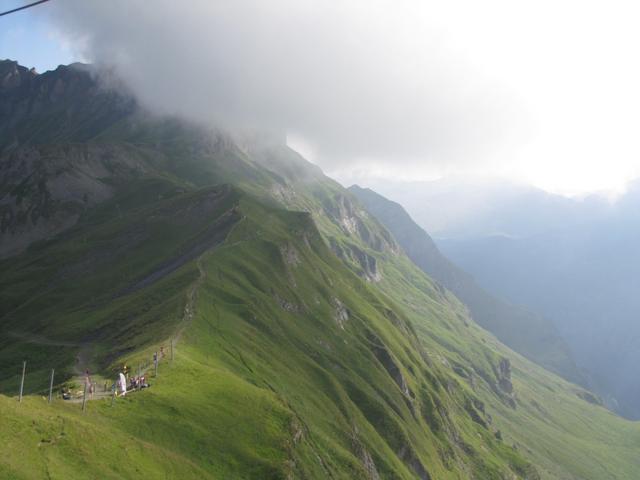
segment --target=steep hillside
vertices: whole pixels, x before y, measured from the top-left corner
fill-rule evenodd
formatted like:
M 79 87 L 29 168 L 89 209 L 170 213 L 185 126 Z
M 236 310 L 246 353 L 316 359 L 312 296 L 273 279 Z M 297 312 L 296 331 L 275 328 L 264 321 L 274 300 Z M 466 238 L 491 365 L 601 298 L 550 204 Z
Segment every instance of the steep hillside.
M 47 136 L 25 140 L 20 125 L 1 126 L 23 140 L 1 151 L 4 218 L 12 219 L 1 232 L 11 244 L 0 263 L 0 438 L 7 454 L 0 457 L 0 476 L 15 478 L 132 478 L 537 479 L 632 479 L 640 466 L 634 447 L 640 438 L 640 428 L 591 403 L 591 394 L 554 376 L 508 349 L 470 319 L 462 304 L 412 263 L 390 233 L 348 192 L 278 141 L 248 140 L 149 115 L 134 108 L 127 115 L 115 117 L 88 138 L 74 134 L 75 120 L 57 125 L 60 141 Z M 89 367 L 96 377 L 112 379 L 124 363 L 135 366 L 149 359 L 154 350 L 174 344 L 175 361 L 163 360 L 151 388 L 114 400 L 93 400 L 83 415 L 80 405 L 57 399 L 49 406 L 40 395 L 46 391 L 49 368 L 57 369 L 56 387 L 77 385 L 79 373 Z M 23 357 L 27 359 L 26 398 L 21 405 L 14 398 Z M 19 160 L 26 151 L 38 152 L 37 162 Z M 27 123 L 40 121 L 36 110 L 23 116 Z M 60 72 L 50 72 L 47 81 L 57 82 Z M 67 219 L 62 226 L 51 218 Z
M 179 334 L 178 359 L 150 391 L 131 398 L 131 406 L 118 401 L 117 414 L 100 405 L 91 420 L 116 438 L 126 435 L 134 447 L 149 442 L 161 451 L 173 450 L 176 462 L 212 478 L 280 478 L 289 475 L 312 478 L 444 478 L 466 471 L 480 471 L 498 479 L 501 472 L 525 472 L 528 464 L 514 451 L 493 438 L 493 434 L 474 423 L 465 409 L 479 400 L 465 390 L 434 391 L 447 377 L 440 367 L 432 365 L 401 310 L 389 298 L 367 286 L 330 253 L 307 214 L 267 208 L 227 187 L 181 193 L 96 224 L 88 219 L 55 240 L 32 247 L 26 254 L 3 261 L 3 290 L 9 293 L 2 309 L 9 312 L 3 320 L 3 391 L 13 391 L 20 358 L 29 359 L 28 393 L 45 390 L 48 370 L 52 365 L 67 378 L 88 366 L 108 375 L 121 361 L 136 365 L 141 351 Z M 78 474 L 71 464 L 58 471 L 57 460 L 69 446 L 65 438 L 52 442 L 52 460 L 43 463 L 55 473 Z M 184 300 L 196 287 L 196 316 L 184 315 Z M 428 423 L 446 420 L 447 430 L 436 435 Z M 432 394 L 443 407 L 442 412 L 431 412 Z M 470 455 L 483 447 L 492 453 L 484 458 Z M 107 472 L 117 477 L 117 466 L 106 463 Z M 208 427 L 200 432 L 193 425 L 204 422 Z M 66 410 L 70 424 L 80 421 Z M 263 412 L 247 407 L 262 404 Z M 98 451 L 91 463 L 101 461 Z
M 572 359 L 568 348 L 559 335 L 552 323 L 522 308 L 513 306 L 495 298 L 479 286 L 470 275 L 460 269 L 441 254 L 434 242 L 424 230 L 417 225 L 400 205 L 387 199 L 373 191 L 353 185 L 349 189 L 366 207 L 372 214 L 376 216 L 393 235 L 412 261 L 426 273 L 452 292 L 469 308 L 471 315 L 476 322 L 493 333 L 505 344 L 528 358 L 574 382 L 585 383 Z
M 543 313 L 555 323 L 573 350 L 575 358 L 590 375 L 594 387 L 613 409 L 633 419 L 640 419 L 640 388 L 636 380 L 636 366 L 640 358 L 637 344 L 640 328 L 637 319 L 640 312 L 640 303 L 637 293 L 640 286 L 637 273 L 640 262 L 640 252 L 637 247 L 640 236 L 638 227 L 636 202 L 634 212 L 616 214 L 605 220 L 594 221 L 577 228 L 556 230 L 552 232 L 527 238 L 513 239 L 501 237 L 474 238 L 453 240 L 442 243 L 443 248 L 490 290 Z

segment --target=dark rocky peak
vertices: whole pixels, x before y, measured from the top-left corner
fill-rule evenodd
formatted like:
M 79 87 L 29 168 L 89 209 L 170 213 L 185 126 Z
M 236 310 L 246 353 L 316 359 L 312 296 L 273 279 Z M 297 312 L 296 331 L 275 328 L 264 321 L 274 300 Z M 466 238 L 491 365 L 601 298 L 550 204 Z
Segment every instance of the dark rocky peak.
M 7 90 L 12 90 L 28 84 L 38 75 L 34 68 L 30 69 L 18 64 L 18 62 L 7 59 L 5 60 L 0 60 L 0 92 Z
M 14 61 L 6 60 L 0 63 L 0 99 L 4 102 L 22 100 L 26 98 L 36 98 L 40 100 L 56 101 L 64 97 L 68 98 L 83 93 L 90 92 L 97 87 L 96 75 L 93 74 L 94 68 L 89 65 L 78 63 L 71 64 L 67 66 L 61 65 L 54 70 L 41 74 L 37 74 L 34 69 L 28 69 Z
M 65 142 L 82 142 L 88 140 L 134 111 L 135 103 L 133 99 L 109 71 L 101 71 L 90 65 L 76 63 L 66 66 L 62 65 L 54 70 L 39 74 L 20 65 L 16 61 L 0 61 L 0 154 L 8 150 L 32 145 Z

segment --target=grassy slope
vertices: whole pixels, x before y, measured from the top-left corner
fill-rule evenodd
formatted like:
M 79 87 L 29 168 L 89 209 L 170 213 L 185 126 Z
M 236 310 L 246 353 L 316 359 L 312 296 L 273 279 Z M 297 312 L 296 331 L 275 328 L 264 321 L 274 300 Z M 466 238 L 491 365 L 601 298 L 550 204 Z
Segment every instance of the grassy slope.
M 16 381 L 11 374 L 23 356 L 28 357 L 31 376 L 26 387 L 30 392 L 47 386 L 48 369 L 52 364 L 63 369 L 59 372 L 67 375 L 72 372 L 77 352 L 88 344 L 97 358 L 102 354 L 116 355 L 150 341 L 169 336 L 176 325 L 164 325 L 156 320 L 168 309 L 179 315 L 182 307 L 182 291 L 192 282 L 193 274 L 181 271 L 152 284 L 143 292 L 130 289 L 147 276 L 158 270 L 166 260 L 187 254 L 209 237 L 207 229 L 216 225 L 216 221 L 237 202 L 237 194 L 227 188 L 211 189 L 194 194 L 176 192 L 176 186 L 163 180 L 151 179 L 136 182 L 110 203 L 90 212 L 80 226 L 62 235 L 58 240 L 34 246 L 28 254 L 3 261 L 1 282 L 3 316 L 0 340 L 0 363 L 5 366 L 0 373 L 0 386 L 7 387 Z M 165 198 L 148 207 L 141 206 L 139 198 L 142 192 L 156 199 L 163 194 Z M 48 344 L 41 344 L 39 337 L 47 338 Z M 219 200 L 209 204 L 209 199 L 217 196 Z M 113 216 L 113 210 L 127 212 Z
M 455 336 L 451 337 L 443 332 L 436 334 L 432 326 L 419 321 L 424 311 L 415 309 L 417 330 L 427 339 L 432 338 L 432 346 L 453 364 L 462 364 L 471 371 L 477 363 L 478 354 L 474 355 L 472 343 L 486 342 L 495 353 L 511 358 L 515 371 L 515 387 L 519 402 L 515 411 L 499 402 L 488 402 L 490 411 L 504 433 L 509 433 L 509 440 L 525 446 L 529 455 L 535 456 L 535 463 L 550 476 L 565 478 L 630 478 L 640 464 L 632 454 L 640 433 L 637 425 L 625 421 L 602 408 L 590 405 L 576 395 L 581 389 L 560 380 L 546 371 L 529 364 L 516 354 L 509 351 L 486 332 L 479 331 L 472 326 L 461 328 L 453 317 L 448 325 L 458 325 Z M 385 290 L 407 292 L 411 286 L 403 283 L 401 279 L 413 269 L 411 265 L 397 273 L 396 279 L 392 281 L 392 275 L 386 275 Z M 485 391 L 485 397 L 489 398 L 492 391 Z M 450 345 L 446 350 L 440 347 L 445 344 Z M 440 312 L 438 316 L 446 316 L 446 312 Z M 566 465 L 562 472 L 558 465 Z M 616 455 L 620 461 L 611 461 Z
M 471 321 L 465 308 L 451 294 L 440 289 L 403 255 L 394 254 L 387 249 L 381 252 L 369 245 L 358 235 L 347 235 L 334 224 L 328 224 L 325 218 L 319 222 L 327 235 L 340 237 L 343 242 L 357 244 L 360 248 L 378 259 L 379 267 L 383 272 L 382 281 L 375 286 L 402 305 L 426 348 L 443 363 L 461 388 L 473 392 L 483 400 L 486 410 L 494 420 L 493 428 L 499 429 L 508 444 L 514 445 L 537 465 L 543 478 L 572 479 L 635 478 L 640 462 L 633 452 L 640 436 L 640 424 L 620 418 L 602 407 L 588 403 L 577 395 L 585 390 L 565 381 L 532 363 L 503 345 L 493 336 Z M 515 409 L 504 402 L 487 381 L 482 381 L 483 377 L 491 379 L 501 358 L 508 358 L 512 365 L 516 405 Z M 344 195 L 344 191 L 334 183 L 325 179 L 322 188 L 316 186 L 307 194 L 321 204 L 334 201 Z M 364 223 L 368 224 L 370 230 L 375 231 L 377 221 L 367 217 L 366 212 L 359 212 Z M 464 378 L 454 372 L 460 366 L 475 379 Z
M 347 192 L 314 174 L 292 185 L 301 172 L 289 172 L 281 178 L 241 159 L 250 176 L 233 167 L 226 170 L 225 178 L 237 178 L 262 198 L 271 197 L 310 212 L 325 238 L 361 249 L 377 259 L 383 281 L 364 283 L 329 252 L 307 215 L 270 208 L 230 190 L 224 202 L 200 215 L 184 215 L 212 189 L 194 190 L 193 183 L 208 183 L 221 169 L 202 175 L 191 172 L 185 183 L 174 179 L 180 172 L 152 181 L 145 194 L 140 184 L 87 216 L 84 223 L 52 242 L 34 246 L 27 254 L 2 263 L 3 312 L 12 311 L 3 321 L 0 342 L 2 391 L 14 391 L 21 355 L 27 355 L 35 371 L 28 377 L 27 390 L 34 393 L 45 387 L 48 368 L 54 365 L 69 376 L 80 345 L 91 344 L 92 362 L 107 376 L 123 361 L 134 365 L 174 333 L 183 331 L 175 364 L 162 367 L 162 376 L 150 391 L 109 404 L 94 401 L 86 415 L 60 401 L 51 407 L 35 395 L 18 407 L 13 399 L 0 396 L 0 439 L 12 454 L 0 460 L 0 469 L 20 477 L 90 477 L 87 470 L 97 465 L 105 477 L 234 478 L 373 478 L 372 461 L 381 478 L 417 478 L 422 465 L 435 478 L 508 478 L 514 472 L 535 479 L 523 457 L 532 458 L 545 478 L 632 478 L 638 466 L 628 447 L 639 437 L 637 427 L 579 399 L 571 390 L 577 389 L 514 354 L 469 321 L 462 306 L 412 265 L 375 221 L 356 208 L 364 226 L 355 233 L 345 231 L 338 218 Z M 215 248 L 198 261 L 194 259 L 150 286 L 120 296 L 116 295 L 167 260 L 188 252 L 216 219 L 237 205 L 243 217 L 223 246 Z M 496 365 L 503 356 L 511 358 L 517 402 L 515 411 L 493 387 Z M 76 343 L 77 347 L 43 346 L 6 336 L 15 330 Z M 194 285 L 198 286 L 196 316 L 184 322 L 184 305 Z M 474 383 L 458 376 L 452 366 L 475 373 Z M 93 250 L 111 251 L 118 245 L 124 246 L 114 258 L 105 258 Z M 348 318 L 339 320 L 338 304 L 348 310 Z M 502 430 L 504 441 L 495 438 L 495 428 Z M 354 271 L 360 271 L 357 262 L 347 259 Z M 156 162 L 185 152 L 179 149 Z M 235 165 L 232 155 L 222 165 Z M 81 431 L 91 440 L 81 442 Z
M 451 291 L 467 305 L 474 320 L 486 329 L 492 332 L 506 345 L 546 368 L 575 383 L 586 384 L 574 362 L 567 346 L 551 323 L 547 320 L 520 307 L 513 306 L 492 296 L 475 283 L 472 277 L 460 269 L 441 254 L 434 242 L 424 230 L 417 225 L 400 205 L 385 198 L 370 189 L 364 189 L 355 185 L 348 188 L 383 224 L 394 236 L 414 263 L 434 279 Z
M 396 272 L 389 264 L 384 271 L 388 272 L 380 287 L 387 292 L 403 292 L 409 315 L 426 347 L 441 359 L 447 366 L 462 366 L 466 372 L 474 372 L 475 382 L 458 375 L 458 382 L 463 388 L 473 390 L 485 402 L 486 410 L 493 419 L 493 427 L 501 430 L 506 443 L 514 445 L 537 466 L 543 478 L 574 479 L 634 478 L 640 466 L 640 459 L 633 453 L 640 438 L 640 425 L 625 420 L 599 406 L 588 403 L 577 395 L 582 389 L 561 379 L 507 348 L 492 335 L 465 319 L 464 307 L 451 298 L 452 309 L 439 308 L 432 303 L 428 283 L 420 281 L 413 272 L 414 266 L 406 264 Z M 482 381 L 479 372 L 490 372 L 501 357 L 509 358 L 513 371 L 512 377 L 516 399 L 515 409 L 500 400 L 488 383 Z M 411 283 L 404 280 L 413 276 Z
M 3 439 L 12 450 L 31 449 L 36 436 L 46 436 L 38 449 L 47 448 L 40 461 L 21 467 L 5 459 L 3 468 L 28 477 L 38 469 L 48 469 L 54 477 L 65 474 L 81 477 L 87 467 L 73 458 L 80 456 L 113 476 L 131 475 L 120 468 L 119 447 L 136 452 L 148 445 L 139 472 L 154 477 L 164 470 L 186 477 L 239 478 L 282 478 L 289 473 L 308 478 L 366 478 L 363 458 L 371 458 L 382 478 L 414 478 L 418 464 L 426 465 L 433 478 L 459 478 L 467 468 L 487 472 L 487 478 L 500 478 L 499 473 L 527 466 L 515 453 L 481 430 L 457 410 L 455 395 L 443 391 L 434 366 L 429 372 L 399 313 L 393 323 L 385 314 L 394 305 L 376 294 L 329 253 L 306 214 L 267 209 L 248 199 L 241 202 L 243 217 L 224 246 L 214 249 L 199 262 L 192 261 L 170 276 L 193 279 L 201 276 L 195 318 L 187 324 L 178 347 L 178 358 L 151 390 L 117 402 L 116 407 L 107 407 L 108 402 L 96 402 L 84 418 L 77 407 L 58 403 L 50 408 L 35 396 L 17 408 L 3 398 L 7 436 Z M 385 347 L 405 375 L 410 388 L 417 393 L 439 388 L 438 398 L 451 398 L 449 411 L 461 445 L 471 450 L 484 444 L 492 449 L 492 455 L 473 459 L 444 435 L 431 431 L 428 417 L 419 415 L 425 401 L 406 397 L 370 346 L 371 341 Z M 171 301 L 155 305 L 154 330 L 175 321 L 176 309 Z M 125 327 L 131 343 L 150 344 L 147 334 L 137 324 Z M 342 327 L 335 317 L 335 291 L 351 313 Z M 118 439 L 80 448 L 77 435 L 86 428 L 93 438 Z M 134 310 L 154 297 L 156 286 L 127 303 Z M 142 354 L 136 351 L 123 359 L 134 366 Z M 112 344 L 120 337 L 99 337 L 101 345 Z M 281 247 L 296 252 L 287 264 Z M 172 450 L 174 455 L 157 462 L 165 450 Z M 64 420 L 65 436 L 55 432 Z M 29 385 L 38 385 L 37 376 L 29 376 Z M 405 372 L 405 364 L 413 367 L 414 373 Z M 43 251 L 60 246 L 55 242 Z

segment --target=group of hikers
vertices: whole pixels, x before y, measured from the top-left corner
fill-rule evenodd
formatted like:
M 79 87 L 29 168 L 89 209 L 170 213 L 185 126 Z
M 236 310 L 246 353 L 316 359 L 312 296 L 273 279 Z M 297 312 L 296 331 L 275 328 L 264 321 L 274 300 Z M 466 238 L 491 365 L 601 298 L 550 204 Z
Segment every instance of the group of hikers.
M 127 365 L 124 365 L 122 370 L 118 375 L 114 387 L 116 396 L 125 396 L 128 391 L 141 389 L 150 387 L 150 384 L 148 383 L 144 373 L 137 376 L 128 377 L 128 369 Z M 154 364 L 160 361 L 160 358 L 165 358 L 164 346 L 161 346 L 159 354 L 154 352 L 153 359 Z M 126 387 L 128 383 L 129 388 Z
M 116 381 L 115 388 L 115 392 L 116 396 L 125 396 L 128 391 L 141 389 L 150 387 L 144 374 L 137 376 L 133 376 L 129 378 L 128 384 L 129 388 L 127 388 L 127 376 L 125 372 L 127 371 L 127 366 L 125 365 L 122 372 L 119 373 Z
M 117 375 L 116 380 L 112 385 L 112 392 L 117 396 L 125 396 L 128 391 L 143 389 L 151 387 L 143 371 L 136 376 L 129 376 L 129 369 L 127 365 L 123 365 L 123 367 Z M 93 398 L 96 385 L 92 380 L 88 368 L 84 374 L 84 385 L 89 398 Z M 153 353 L 153 362 L 155 364 L 165 357 L 164 346 L 160 346 L 160 353 Z M 64 388 L 62 394 L 63 399 L 68 400 L 72 400 L 72 393 L 70 389 Z M 104 390 L 107 391 L 107 383 L 105 382 Z

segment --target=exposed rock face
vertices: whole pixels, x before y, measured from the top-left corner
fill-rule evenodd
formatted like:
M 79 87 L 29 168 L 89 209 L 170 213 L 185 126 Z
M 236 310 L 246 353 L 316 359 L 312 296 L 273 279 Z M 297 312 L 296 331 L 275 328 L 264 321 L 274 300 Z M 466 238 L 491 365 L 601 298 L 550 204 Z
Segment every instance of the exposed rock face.
M 352 435 L 352 444 L 354 452 L 361 461 L 365 471 L 366 476 L 366 480 L 380 480 L 380 476 L 378 472 L 374 461 L 370 453 L 360 439 L 358 433 L 358 429 L 354 427 L 354 431 Z
M 344 246 L 333 239 L 330 240 L 330 246 L 334 253 L 341 259 L 345 261 L 355 263 L 359 268 L 358 274 L 362 277 L 371 282 L 377 282 L 381 280 L 382 276 L 377 264 L 377 260 L 374 257 L 355 245 L 351 244 Z
M 513 386 L 511 380 L 511 365 L 509 359 L 502 357 L 498 365 L 498 385 L 500 389 L 504 392 L 509 394 L 513 393 Z
M 292 203 L 295 199 L 295 193 L 293 189 L 288 186 L 276 183 L 274 183 L 271 188 L 270 191 L 273 197 L 279 199 L 282 203 L 286 205 Z
M 74 225 L 84 210 L 111 197 L 114 193 L 113 180 L 126 171 L 127 175 L 145 170 L 144 165 L 121 148 L 76 143 L 85 142 L 110 125 L 134 111 L 135 103 L 131 98 L 98 85 L 92 76 L 90 67 L 78 64 L 64 66 L 41 75 L 10 60 L 0 61 L 0 258 L 19 253 L 32 242 L 51 237 Z
M 387 251 L 397 254 L 400 250 L 396 242 L 386 229 L 382 228 L 377 229 L 380 233 L 374 233 L 367 225 L 367 221 L 378 223 L 363 208 L 357 205 L 357 201 L 352 197 L 344 195 L 338 195 L 329 201 L 324 201 L 324 206 L 325 214 L 329 216 L 335 223 L 339 225 L 345 234 L 357 237 L 361 240 L 369 247 L 376 251 L 381 252 Z
M 421 480 L 432 480 L 430 475 L 422 463 L 411 448 L 407 446 L 405 446 L 397 453 L 404 463 L 408 465 Z
M 478 400 L 474 401 L 469 399 L 466 403 L 464 408 L 474 422 L 480 425 L 486 429 L 488 428 L 487 421 L 482 417 L 481 413 L 484 414 L 484 404 Z
M 14 61 L 8 60 L 2 60 L 0 63 L 0 91 L 17 89 L 29 83 L 37 74 L 34 69 L 28 69 Z
M 507 404 L 512 408 L 516 409 L 516 397 L 511 378 L 511 364 L 508 358 L 502 357 L 499 361 L 497 366 L 494 366 L 495 383 L 490 383 L 491 386 L 496 394 Z
M 275 292 L 273 293 L 274 298 L 280 307 L 284 310 L 291 313 L 299 313 L 304 311 L 304 308 L 299 305 L 288 300 L 282 297 Z
M 296 266 L 300 264 L 300 259 L 299 254 L 295 247 L 289 243 L 280 246 L 280 252 L 284 261 L 285 265 L 292 266 Z
M 579 397 L 589 403 L 602 406 L 603 405 L 603 401 L 598 397 L 590 392 L 586 391 L 579 391 L 575 394 Z
M 369 333 L 368 338 L 371 345 L 371 349 L 376 357 L 384 367 L 393 379 L 407 399 L 412 400 L 415 396 L 408 386 L 407 382 L 400 368 L 382 340 L 373 333 Z
M 362 269 L 362 276 L 369 281 L 374 282 L 380 281 L 382 277 L 375 258 L 359 248 L 355 246 L 350 247 L 351 256 L 360 266 Z
M 344 330 L 346 322 L 349 320 L 349 312 L 345 305 L 337 298 L 333 298 L 333 305 L 335 309 L 334 318 L 338 325 Z
M 0 158 L 0 258 L 19 253 L 34 241 L 48 238 L 61 232 L 74 225 L 83 211 L 112 197 L 119 182 L 150 170 L 143 161 L 116 147 L 93 145 L 71 146 L 28 146 L 13 150 Z
M 103 71 L 101 76 L 105 81 L 100 84 L 95 80 L 92 67 L 80 64 L 59 67 L 54 71 L 38 74 L 12 61 L 0 61 L 0 153 L 4 150 L 27 144 L 59 143 L 66 141 L 87 141 L 105 128 L 131 113 L 135 108 L 135 102 L 116 81 Z M 109 87 L 105 86 L 110 82 L 114 84 Z

